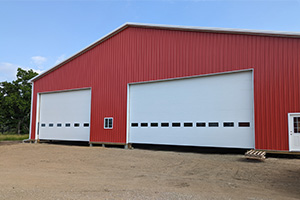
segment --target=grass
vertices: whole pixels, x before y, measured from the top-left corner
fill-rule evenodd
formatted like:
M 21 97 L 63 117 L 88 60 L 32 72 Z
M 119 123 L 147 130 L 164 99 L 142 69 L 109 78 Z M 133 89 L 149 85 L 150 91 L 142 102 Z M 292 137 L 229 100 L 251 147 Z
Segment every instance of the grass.
M 1 135 L 0 133 L 0 141 L 22 141 L 20 140 L 28 139 L 29 137 L 29 135 L 28 134 L 16 135 L 18 134 L 13 135 L 9 134 L 11 135 Z

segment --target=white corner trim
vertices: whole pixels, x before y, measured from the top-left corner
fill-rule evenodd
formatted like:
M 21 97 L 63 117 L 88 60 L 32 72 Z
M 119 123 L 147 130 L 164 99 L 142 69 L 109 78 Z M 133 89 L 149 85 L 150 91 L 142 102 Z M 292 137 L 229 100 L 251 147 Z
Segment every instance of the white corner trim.
M 30 129 L 32 129 L 32 125 L 33 111 L 33 100 L 34 86 L 34 82 L 32 82 L 31 95 L 31 107 L 30 116 L 30 120 L 29 135 L 29 139 L 31 139 L 32 130 Z

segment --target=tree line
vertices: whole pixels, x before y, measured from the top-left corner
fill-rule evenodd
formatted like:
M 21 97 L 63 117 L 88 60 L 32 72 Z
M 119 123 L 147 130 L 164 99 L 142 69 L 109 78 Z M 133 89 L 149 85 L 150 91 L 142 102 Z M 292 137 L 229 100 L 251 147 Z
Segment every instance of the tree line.
M 31 70 L 24 70 L 18 67 L 16 77 L 17 79 L 11 82 L 3 81 L 5 82 L 0 82 L 0 128 L 1 134 L 25 134 L 29 133 L 30 114 L 31 104 L 31 83 L 28 81 L 39 74 Z

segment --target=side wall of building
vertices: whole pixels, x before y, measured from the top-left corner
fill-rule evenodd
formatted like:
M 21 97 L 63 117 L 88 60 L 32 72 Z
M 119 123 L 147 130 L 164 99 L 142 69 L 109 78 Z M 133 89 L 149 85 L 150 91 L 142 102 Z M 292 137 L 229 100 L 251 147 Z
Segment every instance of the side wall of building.
M 37 93 L 41 92 L 88 87 L 92 87 L 91 123 L 91 134 L 90 141 L 96 142 L 126 143 L 127 109 L 127 87 L 128 83 L 197 75 L 247 69 L 254 69 L 255 144 L 257 149 L 288 150 L 288 123 L 287 114 L 291 112 L 300 112 L 300 86 L 299 82 L 300 68 L 300 39 L 291 38 L 215 33 L 164 30 L 129 27 L 92 49 L 38 80 L 34 84 L 32 126 L 31 138 L 34 139 L 36 126 Z M 111 130 L 103 128 L 103 119 L 107 116 L 114 116 L 114 128 Z

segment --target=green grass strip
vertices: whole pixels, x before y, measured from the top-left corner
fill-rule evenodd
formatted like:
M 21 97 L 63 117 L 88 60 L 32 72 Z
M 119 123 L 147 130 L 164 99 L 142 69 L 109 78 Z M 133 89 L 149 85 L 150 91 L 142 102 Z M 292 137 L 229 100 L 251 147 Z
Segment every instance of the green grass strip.
M 20 141 L 26 139 L 30 138 L 29 137 L 29 135 L 27 134 L 23 134 L 25 135 L 0 135 L 0 141 Z

